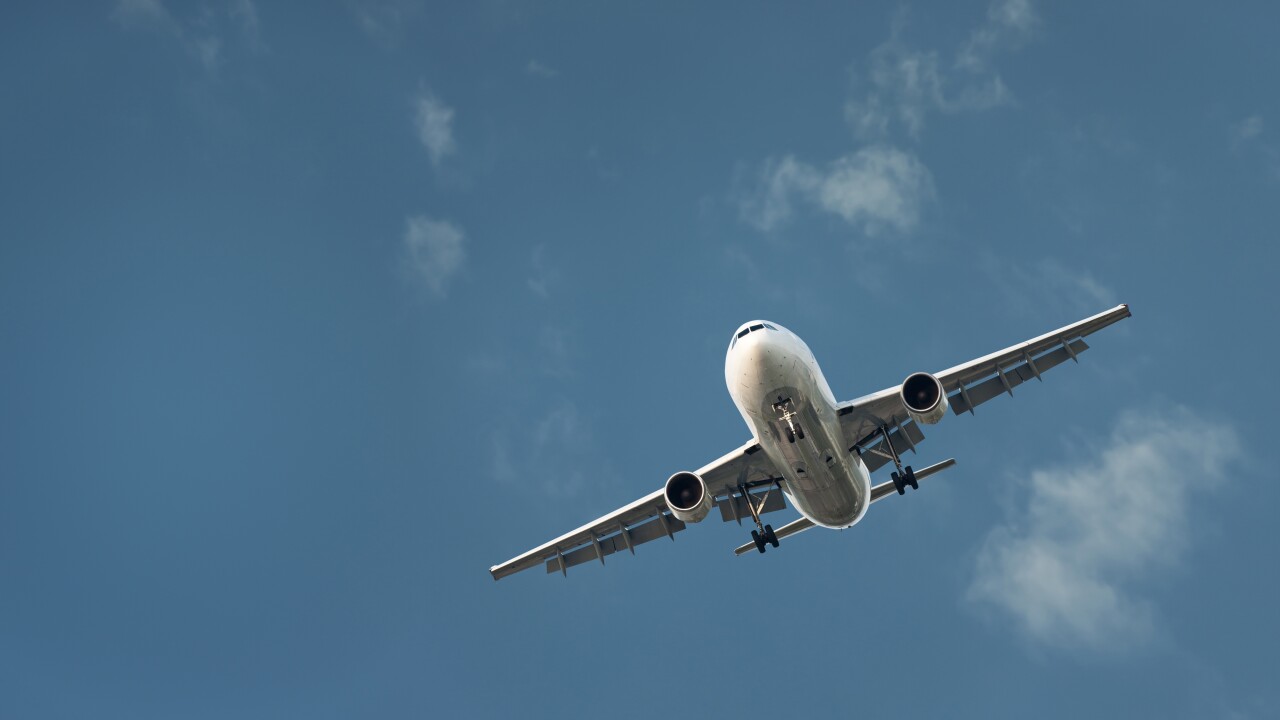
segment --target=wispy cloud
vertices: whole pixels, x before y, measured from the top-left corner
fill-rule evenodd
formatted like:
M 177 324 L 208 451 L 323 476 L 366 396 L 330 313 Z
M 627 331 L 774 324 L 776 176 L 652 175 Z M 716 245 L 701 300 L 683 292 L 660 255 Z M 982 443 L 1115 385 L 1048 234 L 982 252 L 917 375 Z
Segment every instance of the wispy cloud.
M 1045 258 L 1030 264 L 1024 264 L 988 254 L 982 261 L 981 265 L 991 285 L 1001 291 L 1008 307 L 1015 311 L 1039 316 L 1045 308 L 1070 308 L 1074 314 L 1092 314 L 1116 305 L 1118 301 L 1116 292 L 1086 268 L 1072 268 L 1054 258 Z
M 426 216 L 419 215 L 407 218 L 403 242 L 408 265 L 415 276 L 425 283 L 428 288 L 439 297 L 446 297 L 449 282 L 461 269 L 465 261 L 465 236 L 462 230 L 451 222 L 434 220 Z
M 781 226 L 791 217 L 794 202 L 799 200 L 836 215 L 869 235 L 874 235 L 887 228 L 906 233 L 918 224 L 922 207 L 934 195 L 932 174 L 914 155 L 886 145 L 874 145 L 834 160 L 826 168 L 820 169 L 789 156 L 766 161 L 759 171 L 756 186 L 739 195 L 741 218 L 764 232 Z
M 416 0 L 348 0 L 347 5 L 355 16 L 362 31 L 379 44 L 389 48 L 396 46 L 403 35 L 405 25 L 422 10 L 422 4 Z
M 936 196 L 931 172 L 915 154 L 902 149 L 890 139 L 904 134 L 912 141 L 920 139 L 930 114 L 983 110 L 1011 102 L 1012 96 L 999 74 L 990 69 L 988 60 L 997 48 L 1015 45 L 1013 38 L 1024 37 L 1037 22 L 1030 0 L 998 0 L 990 6 L 985 23 L 974 31 L 949 66 L 942 63 L 938 52 L 912 49 L 902 38 L 906 14 L 897 15 L 889 39 L 871 52 L 867 65 L 854 76 L 856 92 L 845 101 L 844 116 L 858 139 L 868 144 L 819 168 L 788 155 L 766 161 L 759 171 L 755 187 L 736 194 L 742 220 L 765 232 L 781 226 L 790 218 L 798 200 L 838 216 L 870 236 L 888 229 L 905 235 L 918 225 L 923 207 Z
M 454 109 L 437 98 L 433 93 L 423 90 L 414 99 L 415 115 L 414 120 L 420 141 L 426 149 L 434 166 L 438 166 L 444 157 L 457 151 L 453 135 Z
M 254 49 L 263 49 L 263 44 L 261 34 L 261 26 L 256 6 L 252 0 L 232 0 L 229 12 L 232 19 L 239 24 L 241 33 Z
M 1015 48 L 1028 37 L 1038 21 L 1030 0 L 998 0 L 989 6 L 986 22 L 973 31 L 948 65 L 937 51 L 924 51 L 910 47 L 902 37 L 905 24 L 905 14 L 895 19 L 889 40 L 873 50 L 864 73 L 855 73 L 856 92 L 845 103 L 845 119 L 860 139 L 879 140 L 892 136 L 899 126 L 911 139 L 919 139 L 929 114 L 938 112 L 948 114 L 985 110 L 1013 102 L 1013 95 L 991 64 L 998 50 Z
M 1142 595 L 1142 582 L 1158 571 L 1176 567 L 1188 541 L 1189 505 L 1194 495 L 1221 484 L 1241 448 L 1231 425 L 1208 420 L 1182 406 L 1125 412 L 1107 439 L 1077 450 L 1078 462 L 1032 471 L 1028 479 L 1026 505 L 988 535 L 976 559 L 969 599 L 1010 618 L 1018 631 L 1028 640 L 1048 647 L 1077 651 L 1118 652 L 1151 639 L 1156 627 L 1155 609 Z
M 560 75 L 557 70 L 534 59 L 530 59 L 525 67 L 525 72 L 530 75 L 545 79 L 550 79 Z
M 1264 128 L 1263 117 L 1258 114 L 1254 114 L 1232 125 L 1232 134 L 1235 139 L 1240 142 L 1248 141 L 1256 138 L 1260 136 Z
M 559 280 L 559 272 L 546 259 L 546 245 L 541 243 L 534 247 L 531 253 L 530 268 L 530 274 L 526 281 L 530 290 L 537 296 L 544 299 L 548 298 L 551 286 Z
M 235 26 L 244 43 L 253 51 L 263 50 L 260 24 L 256 7 L 252 0 L 233 0 L 221 6 L 207 6 L 197 15 L 184 19 L 175 16 L 161 0 L 118 0 L 112 12 L 112 18 L 122 27 L 129 30 L 150 31 L 173 39 L 211 75 L 215 74 L 225 61 L 226 35 L 236 33 Z
M 999 50 L 1016 48 L 1028 39 L 1040 21 L 1031 0 L 996 0 L 988 6 L 987 20 L 983 25 L 973 31 L 967 43 L 957 54 L 956 63 L 958 67 L 976 71 L 985 70 L 994 54 Z
M 575 374 L 572 362 L 572 349 L 573 335 L 566 329 L 550 326 L 545 326 L 540 329 L 537 344 L 537 354 L 541 371 L 551 377 L 559 379 L 569 379 Z
M 618 478 L 611 463 L 599 450 L 592 430 L 593 422 L 573 400 L 562 398 L 555 401 L 532 418 L 521 417 L 519 431 L 501 430 L 491 436 L 489 459 L 491 475 L 506 486 L 516 486 L 541 495 L 543 500 L 561 501 L 606 494 L 617 484 Z
M 179 32 L 180 28 L 177 22 L 160 0 L 118 0 L 111 16 L 119 23 L 126 27 L 152 27 L 171 32 Z

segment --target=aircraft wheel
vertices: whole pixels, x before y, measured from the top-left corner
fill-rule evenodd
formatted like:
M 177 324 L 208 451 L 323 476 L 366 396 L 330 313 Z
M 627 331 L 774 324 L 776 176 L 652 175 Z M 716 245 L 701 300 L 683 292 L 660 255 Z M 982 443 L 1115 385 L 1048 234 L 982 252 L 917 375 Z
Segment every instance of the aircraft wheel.
M 751 530 L 751 536 L 755 545 L 760 553 L 764 553 L 766 549 L 765 541 L 757 530 Z
M 765 525 L 763 539 L 775 548 L 779 547 L 779 541 L 771 525 Z
M 789 443 L 795 443 L 797 438 L 796 434 L 789 428 L 787 431 L 787 439 Z
M 805 439 L 805 435 L 802 426 L 798 425 L 796 427 L 796 437 L 801 440 Z

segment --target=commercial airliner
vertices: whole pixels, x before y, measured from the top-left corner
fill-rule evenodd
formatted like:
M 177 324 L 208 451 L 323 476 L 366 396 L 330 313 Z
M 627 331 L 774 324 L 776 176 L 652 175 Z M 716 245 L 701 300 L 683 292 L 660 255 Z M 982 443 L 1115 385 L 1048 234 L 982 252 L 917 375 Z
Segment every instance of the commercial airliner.
M 919 426 L 937 424 L 948 411 L 973 414 L 975 407 L 1036 378 L 1067 360 L 1074 360 L 1089 347 L 1082 338 L 1131 315 L 1125 304 L 1019 344 L 936 373 L 918 372 L 908 375 L 902 384 L 838 404 L 810 349 L 798 336 L 776 323 L 759 320 L 743 324 L 731 337 L 724 368 L 729 393 L 754 437 L 749 442 L 696 471 L 673 473 L 661 489 L 490 569 L 496 580 L 544 563 L 547 572 L 567 574 L 567 568 L 596 560 L 603 564 L 607 556 L 680 532 L 718 509 L 723 521 L 752 522 L 751 541 L 735 549 L 736 555 L 776 547 L 782 539 L 813 527 L 844 529 L 856 524 L 874 501 L 918 487 L 918 481 L 956 464 L 951 458 L 918 470 L 902 464 L 902 452 L 915 450 L 924 438 Z M 786 497 L 802 517 L 775 530 L 760 516 L 786 508 Z M 891 480 L 872 486 L 870 474 L 892 462 Z

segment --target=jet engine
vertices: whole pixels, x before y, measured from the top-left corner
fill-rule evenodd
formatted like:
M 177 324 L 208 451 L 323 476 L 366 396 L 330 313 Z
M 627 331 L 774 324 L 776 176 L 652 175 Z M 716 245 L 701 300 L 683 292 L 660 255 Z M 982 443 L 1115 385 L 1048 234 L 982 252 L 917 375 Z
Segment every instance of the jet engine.
M 900 398 L 909 415 L 918 423 L 927 424 L 935 424 L 943 418 L 948 407 L 948 400 L 941 382 L 930 373 L 918 372 L 909 376 L 904 380 L 900 392 Z
M 699 475 L 691 472 L 678 472 L 670 477 L 665 484 L 664 496 L 667 504 L 673 515 L 680 520 L 687 523 L 695 523 L 705 519 L 714 503 L 714 499 L 708 491 L 704 481 Z

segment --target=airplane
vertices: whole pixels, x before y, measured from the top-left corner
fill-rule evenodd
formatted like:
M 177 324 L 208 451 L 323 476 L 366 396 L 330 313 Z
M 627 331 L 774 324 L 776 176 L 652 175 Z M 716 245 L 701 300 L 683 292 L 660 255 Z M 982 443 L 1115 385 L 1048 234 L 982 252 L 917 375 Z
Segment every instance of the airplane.
M 495 581 L 544 563 L 547 573 L 567 574 L 568 568 L 612 555 L 663 537 L 670 537 L 707 518 L 716 507 L 723 521 L 752 521 L 751 541 L 734 549 L 737 555 L 779 547 L 780 540 L 814 527 L 845 529 L 859 523 L 872 503 L 919 486 L 918 481 L 955 465 L 951 458 L 916 471 L 902 463 L 902 452 L 915 449 L 924 439 L 920 426 L 938 424 L 949 408 L 954 414 L 973 413 L 975 407 L 1030 381 L 1089 349 L 1083 338 L 1131 315 L 1125 303 L 1049 333 L 936 373 L 913 372 L 899 385 L 838 404 L 810 348 L 796 335 L 779 324 L 758 319 L 742 325 L 732 335 L 726 357 L 725 378 L 730 396 L 753 434 L 752 440 L 695 471 L 676 472 L 661 488 L 621 508 L 489 569 Z M 785 496 L 802 517 L 775 530 L 760 516 L 786 508 Z M 891 480 L 872 486 L 870 474 L 892 462 Z

